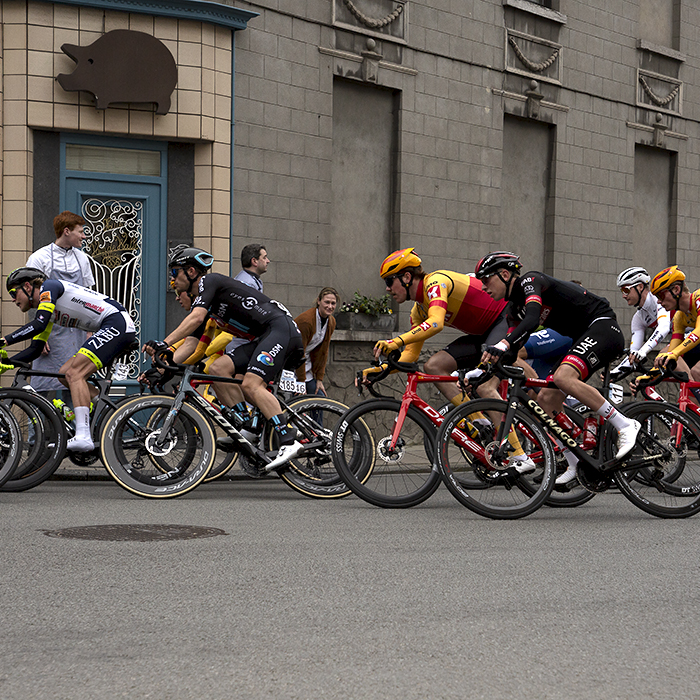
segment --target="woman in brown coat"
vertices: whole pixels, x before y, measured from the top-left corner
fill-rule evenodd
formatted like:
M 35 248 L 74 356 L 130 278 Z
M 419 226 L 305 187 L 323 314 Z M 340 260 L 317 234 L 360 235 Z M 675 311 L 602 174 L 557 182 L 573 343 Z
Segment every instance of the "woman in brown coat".
M 305 351 L 304 364 L 299 367 L 296 372 L 298 381 L 306 383 L 307 394 L 327 395 L 323 382 L 331 337 L 335 329 L 336 321 L 333 314 L 340 300 L 337 291 L 330 287 L 324 287 L 317 296 L 316 306 L 302 313 L 294 319 L 301 333 Z

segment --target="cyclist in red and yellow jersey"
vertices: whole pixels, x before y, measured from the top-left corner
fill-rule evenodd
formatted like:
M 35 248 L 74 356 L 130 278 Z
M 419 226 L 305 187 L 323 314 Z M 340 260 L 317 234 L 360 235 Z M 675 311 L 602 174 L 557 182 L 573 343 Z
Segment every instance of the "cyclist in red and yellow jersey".
M 400 362 L 415 362 L 425 341 L 443 330 L 446 325 L 466 333 L 429 358 L 423 366 L 427 374 L 448 375 L 458 369 L 471 369 L 479 364 L 482 354 L 482 345 L 490 345 L 507 334 L 506 302 L 493 300 L 484 292 L 480 281 L 468 275 L 446 270 L 439 270 L 428 274 L 423 271 L 421 260 L 411 247 L 391 253 L 380 266 L 380 274 L 394 300 L 401 304 L 410 300 L 414 302 L 411 312 L 411 330 L 392 339 L 377 341 L 373 352 L 376 359 L 397 349 L 402 350 Z M 536 466 L 524 453 L 514 434 L 512 440 L 516 470 L 522 473 L 533 471 Z M 456 406 L 462 401 L 461 392 L 456 383 L 436 383 L 437 389 Z M 477 388 L 477 393 L 484 398 L 500 398 L 497 392 L 498 378 L 493 378 Z M 382 368 L 368 368 L 362 372 L 366 376 Z
M 426 275 L 422 268 L 422 262 L 411 247 L 393 253 L 385 259 L 380 268 L 380 274 L 393 298 L 400 304 L 410 300 L 415 302 L 411 311 L 411 330 L 392 339 L 379 341 L 374 348 L 375 359 L 396 349 L 402 349 L 401 362 L 415 362 L 425 341 L 440 332 L 446 326 L 462 331 L 465 335 L 457 339 L 428 359 L 424 365 L 425 373 L 447 375 L 456 370 L 476 367 L 481 357 L 481 346 L 508 329 L 504 301 L 493 301 L 483 290 L 480 282 L 473 277 L 442 269 Z M 455 385 L 439 384 L 439 388 L 450 401 L 460 392 Z
M 693 381 L 700 381 L 700 309 L 700 289 L 691 293 L 685 281 L 685 274 L 675 265 L 660 271 L 651 281 L 651 292 L 665 309 L 673 313 L 672 328 L 672 337 L 669 345 L 656 357 L 655 366 L 664 367 L 671 361 L 677 363 L 679 370 L 691 373 Z

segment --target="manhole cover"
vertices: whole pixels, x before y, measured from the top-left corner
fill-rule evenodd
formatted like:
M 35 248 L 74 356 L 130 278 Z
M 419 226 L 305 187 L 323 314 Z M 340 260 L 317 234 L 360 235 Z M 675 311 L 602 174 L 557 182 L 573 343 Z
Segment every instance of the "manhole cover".
M 107 541 L 154 541 L 195 539 L 225 535 L 229 533 L 217 528 L 180 525 L 123 525 L 103 525 L 67 528 L 56 530 L 43 530 L 44 534 L 51 537 L 61 538 Z

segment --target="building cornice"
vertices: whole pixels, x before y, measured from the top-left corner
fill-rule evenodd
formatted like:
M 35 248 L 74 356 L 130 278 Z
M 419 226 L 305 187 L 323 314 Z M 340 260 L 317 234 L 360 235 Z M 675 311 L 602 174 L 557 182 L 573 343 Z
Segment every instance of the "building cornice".
M 258 16 L 258 13 L 204 0 L 36 0 L 40 2 L 50 2 L 54 4 L 59 4 L 145 14 L 206 22 L 236 30 L 246 29 L 248 20 Z

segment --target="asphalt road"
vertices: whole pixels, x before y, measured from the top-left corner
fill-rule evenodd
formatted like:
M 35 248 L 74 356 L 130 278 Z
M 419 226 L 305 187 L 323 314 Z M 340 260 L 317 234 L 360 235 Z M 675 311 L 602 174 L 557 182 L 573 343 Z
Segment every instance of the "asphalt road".
M 174 501 L 142 500 L 108 482 L 52 481 L 21 494 L 0 493 L 2 525 L 0 695 L 3 699 L 169 698 L 380 699 L 473 698 L 699 698 L 700 638 L 698 631 L 698 519 L 665 522 L 642 513 L 618 494 L 602 494 L 577 510 L 544 509 L 520 522 L 493 522 L 467 512 L 442 488 L 427 503 L 407 511 L 384 511 L 353 498 L 327 502 L 305 499 L 277 480 L 212 483 Z M 106 541 L 48 536 L 45 531 L 108 525 L 173 525 L 218 528 L 227 533 L 199 539 L 146 541 Z

